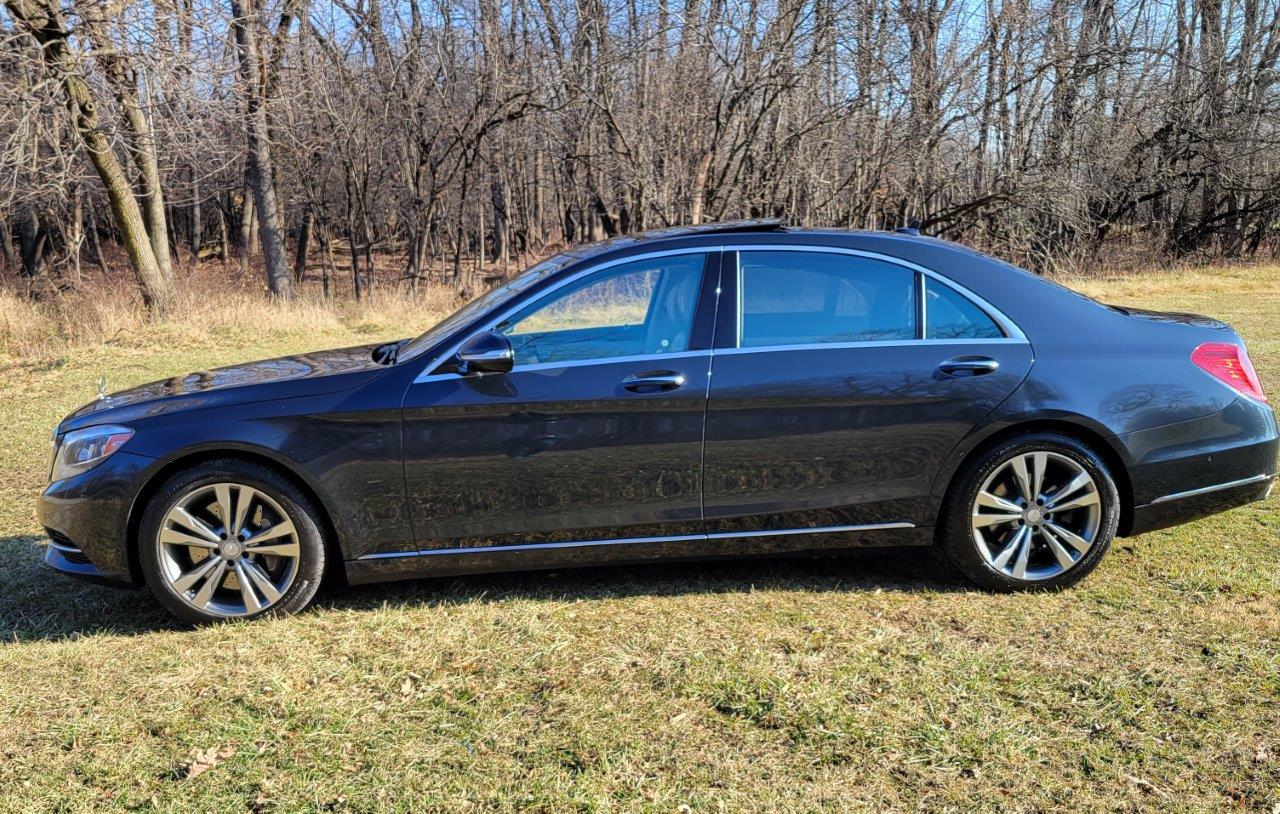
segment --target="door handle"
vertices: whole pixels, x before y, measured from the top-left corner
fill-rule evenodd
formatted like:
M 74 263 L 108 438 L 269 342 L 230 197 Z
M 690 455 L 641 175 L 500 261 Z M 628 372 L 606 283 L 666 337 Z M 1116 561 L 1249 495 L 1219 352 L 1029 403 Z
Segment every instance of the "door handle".
M 682 373 L 671 371 L 648 371 L 631 375 L 623 380 L 622 387 L 628 391 L 640 393 L 669 391 L 682 387 L 686 382 L 686 376 Z
M 996 371 L 1000 364 L 994 359 L 983 356 L 960 356 L 944 361 L 938 366 L 938 370 L 945 375 L 958 377 L 967 376 L 976 376 L 985 375 Z

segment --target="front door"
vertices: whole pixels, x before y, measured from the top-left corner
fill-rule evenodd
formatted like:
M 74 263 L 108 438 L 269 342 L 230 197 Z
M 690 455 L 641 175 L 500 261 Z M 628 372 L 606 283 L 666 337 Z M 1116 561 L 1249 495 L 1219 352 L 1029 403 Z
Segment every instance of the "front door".
M 510 339 L 516 354 L 511 373 L 467 376 L 426 372 L 409 388 L 404 405 L 405 475 L 419 551 L 694 534 L 701 532 L 701 457 L 711 339 L 692 336 L 707 269 L 718 272 L 719 253 L 702 250 L 613 263 L 574 278 L 492 326 Z
M 1033 358 L 1026 340 L 999 327 L 998 319 L 942 280 L 885 260 L 845 253 L 786 250 L 744 250 L 738 253 L 737 275 L 725 275 L 726 302 L 737 302 L 735 326 L 722 315 L 709 395 L 705 458 L 705 516 L 710 533 L 785 531 L 915 526 L 923 522 L 933 481 L 945 457 L 976 423 L 1013 391 L 1028 373 Z

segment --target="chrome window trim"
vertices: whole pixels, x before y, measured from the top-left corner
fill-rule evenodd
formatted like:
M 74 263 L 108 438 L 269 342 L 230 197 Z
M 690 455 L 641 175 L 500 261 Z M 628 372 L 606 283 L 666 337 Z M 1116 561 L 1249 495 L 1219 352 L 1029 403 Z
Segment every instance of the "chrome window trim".
M 535 299 L 517 303 L 501 311 L 447 350 L 432 357 L 424 366 L 412 383 L 416 384 L 453 378 L 458 379 L 465 377 L 455 373 L 432 374 L 428 372 L 438 366 L 440 362 L 453 356 L 471 336 L 483 331 L 489 331 L 505 319 L 525 307 L 536 304 L 561 288 L 588 275 L 627 263 L 656 258 L 689 254 L 711 254 L 724 251 L 722 246 L 699 246 L 650 252 L 606 261 L 592 265 L 557 282 L 541 293 Z M 588 364 L 601 363 L 623 359 L 623 357 L 607 358 L 515 366 L 511 372 L 526 371 L 544 365 L 552 367 L 566 367 L 577 363 Z M 638 355 L 624 358 L 634 360 L 676 357 L 674 353 L 665 354 Z
M 831 246 L 772 244 L 736 244 L 727 242 L 720 245 L 678 248 L 644 253 L 596 263 L 555 283 L 532 300 L 514 304 L 491 317 L 477 329 L 445 351 L 431 358 L 414 380 L 413 384 L 463 377 L 455 373 L 432 374 L 427 372 L 455 353 L 471 336 L 480 331 L 491 330 L 504 319 L 522 308 L 542 300 L 561 288 L 587 275 L 626 263 L 669 256 L 733 252 L 737 285 L 736 330 L 735 347 L 731 349 L 711 349 L 711 353 L 852 347 L 887 347 L 923 343 L 947 344 L 1028 343 L 1025 333 L 1006 315 L 988 301 L 943 274 L 903 259 L 875 252 Z M 780 251 L 828 253 L 867 258 L 896 265 L 933 279 L 953 289 L 970 300 L 993 319 L 1006 336 L 1000 339 L 894 340 L 874 340 L 846 343 L 816 343 L 748 348 L 742 348 L 743 293 L 742 266 L 738 254 L 745 251 Z M 564 367 L 617 361 L 638 361 L 676 357 L 676 354 L 654 354 L 518 366 L 512 372 L 551 367 Z
M 513 368 L 513 371 L 527 372 L 543 370 L 554 370 L 593 365 L 599 365 L 615 363 L 625 363 L 700 357 L 712 355 L 710 348 L 701 350 L 608 357 L 528 364 Z M 440 374 L 419 375 L 413 383 L 417 383 L 457 378 L 464 378 L 455 373 L 442 373 Z M 485 374 L 481 373 L 469 378 L 478 378 L 495 374 Z
M 935 339 L 931 340 L 917 339 L 855 341 L 849 342 L 814 343 L 744 347 L 717 349 L 716 356 L 787 351 L 809 351 L 829 349 L 844 349 L 890 347 L 937 346 L 958 345 L 1029 345 L 1026 339 L 1014 339 L 1006 337 L 998 339 L 994 338 L 976 339 Z
M 1171 501 L 1188 498 L 1223 490 L 1259 483 L 1270 480 L 1274 475 L 1261 474 L 1232 481 L 1165 495 L 1152 500 L 1148 505 L 1155 505 Z
M 989 302 L 972 291 L 944 275 L 931 269 L 900 258 L 869 251 L 829 246 L 770 244 L 752 244 L 744 246 L 727 244 L 722 250 L 735 252 L 752 251 L 789 251 L 840 254 L 876 260 L 899 266 L 916 272 L 950 287 L 970 300 L 994 320 L 1005 335 L 1002 339 L 990 340 L 997 342 L 1013 340 L 1027 343 L 1027 337 L 1014 321 Z M 743 282 L 741 262 L 735 257 L 737 269 L 738 297 L 738 329 L 736 346 L 741 350 Z M 927 335 L 927 321 L 922 327 L 922 336 Z M 861 344 L 871 345 L 875 339 Z M 908 340 L 891 340 L 895 342 Z
M 929 276 L 918 271 L 915 282 L 917 295 L 919 299 L 918 316 L 920 324 L 916 328 L 918 340 L 928 341 L 928 284 Z
M 735 532 L 718 532 L 698 534 L 640 537 L 598 540 L 569 541 L 496 546 L 479 546 L 462 548 L 432 549 L 404 552 L 389 552 L 369 554 L 356 559 L 368 560 L 443 555 L 478 554 L 502 552 L 550 550 L 565 548 L 671 542 L 800 535 L 820 533 L 834 533 L 860 531 L 870 531 L 915 528 L 914 524 L 907 522 L 886 523 L 769 530 L 758 530 Z

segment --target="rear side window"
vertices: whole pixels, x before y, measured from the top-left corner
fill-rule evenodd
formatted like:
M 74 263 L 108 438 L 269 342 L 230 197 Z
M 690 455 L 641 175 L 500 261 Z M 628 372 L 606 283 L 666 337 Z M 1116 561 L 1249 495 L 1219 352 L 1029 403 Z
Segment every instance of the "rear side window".
M 994 321 L 978 306 L 955 290 L 936 280 L 926 277 L 924 282 L 925 290 L 925 318 L 927 339 L 965 339 L 1002 338 L 1003 334 Z
M 915 273 L 909 269 L 869 258 L 817 252 L 769 251 L 743 251 L 738 255 L 741 275 L 740 347 L 915 339 L 917 335 L 916 322 Z

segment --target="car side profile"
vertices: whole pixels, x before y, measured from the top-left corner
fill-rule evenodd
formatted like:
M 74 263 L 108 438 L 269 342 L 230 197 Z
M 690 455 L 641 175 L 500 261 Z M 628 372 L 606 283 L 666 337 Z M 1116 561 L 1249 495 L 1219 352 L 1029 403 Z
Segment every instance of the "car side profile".
M 945 241 L 909 234 L 800 229 L 758 221 L 669 229 L 582 247 L 554 256 L 473 302 L 413 340 L 287 357 L 180 376 L 104 397 L 69 414 L 56 428 L 49 483 L 38 504 L 49 538 L 46 563 L 68 574 L 118 584 L 147 585 L 164 606 L 189 623 L 297 612 L 309 604 L 326 572 L 351 583 L 507 570 L 939 544 L 967 577 L 989 590 L 1057 588 L 1073 584 L 1097 566 L 1113 538 L 1170 526 L 1266 497 L 1277 473 L 1277 423 L 1238 334 L 1215 319 L 1103 305 L 1026 271 Z

